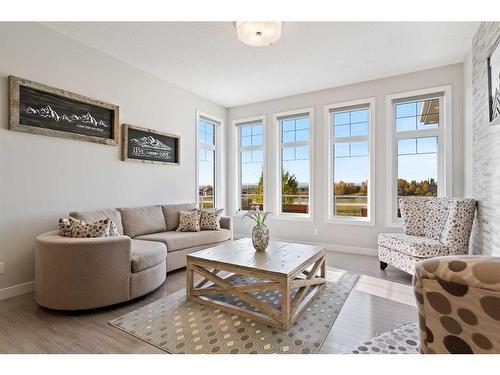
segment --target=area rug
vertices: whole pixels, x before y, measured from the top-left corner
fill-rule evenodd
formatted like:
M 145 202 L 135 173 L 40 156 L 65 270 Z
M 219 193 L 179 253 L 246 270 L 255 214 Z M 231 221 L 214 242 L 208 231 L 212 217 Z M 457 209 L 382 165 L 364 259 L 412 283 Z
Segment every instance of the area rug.
M 352 353 L 359 354 L 419 354 L 419 330 L 418 323 L 409 323 L 393 330 L 382 334 L 362 344 L 352 351 Z
M 169 353 L 180 354 L 214 353 L 225 354 L 255 354 L 278 353 L 283 354 L 318 353 L 358 277 L 359 276 L 344 271 L 335 278 L 335 282 L 327 281 L 326 286 L 314 299 L 310 305 L 288 331 L 284 331 L 216 309 L 186 300 L 185 291 L 181 290 L 170 296 L 163 298 L 108 323 Z M 281 300 L 279 291 L 272 292 L 264 291 L 251 294 L 263 302 L 278 308 Z M 243 302 L 232 296 L 226 295 L 220 299 L 242 306 Z

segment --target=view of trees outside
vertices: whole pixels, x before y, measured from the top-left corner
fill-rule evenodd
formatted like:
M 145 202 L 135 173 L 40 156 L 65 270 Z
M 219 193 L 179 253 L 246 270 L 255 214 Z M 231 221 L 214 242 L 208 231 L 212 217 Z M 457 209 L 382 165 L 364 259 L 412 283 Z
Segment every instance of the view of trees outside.
M 368 212 L 367 205 L 368 185 L 368 181 L 366 180 L 360 183 L 347 182 L 341 181 L 337 183 L 334 183 L 334 215 L 340 216 L 367 217 Z
M 288 171 L 284 171 L 282 174 L 282 187 L 283 199 L 282 204 L 283 208 L 283 212 L 306 213 L 308 212 L 308 195 L 309 193 L 308 186 L 301 186 L 297 180 L 296 176 Z M 257 205 L 263 210 L 263 174 L 261 174 L 257 185 L 242 185 L 241 196 L 241 204 L 242 210 L 248 210 Z M 303 199 L 307 197 L 307 201 Z
M 396 130 L 398 134 L 397 149 L 397 198 L 404 196 L 418 196 L 427 197 L 437 196 L 438 190 L 437 182 L 438 172 L 438 137 L 436 133 L 439 126 L 439 109 L 440 103 L 438 97 L 402 103 L 395 106 L 396 118 Z M 397 216 L 400 217 L 399 202 L 398 198 Z M 419 137 L 415 137 L 415 131 L 423 134 Z M 405 132 L 413 132 L 409 136 L 405 136 Z
M 263 192 L 263 166 L 264 158 L 263 141 L 264 131 L 262 121 L 239 126 L 239 141 L 240 183 L 240 190 L 241 198 L 240 206 L 242 210 L 250 210 L 254 206 L 258 205 L 263 210 L 264 201 Z
M 200 208 L 214 208 L 215 166 L 215 125 L 207 121 L 200 120 L 198 126 L 198 138 L 199 142 L 198 157 L 198 204 Z
M 261 173 L 259 180 L 257 185 L 253 184 L 253 185 L 246 184 L 242 185 L 241 190 L 241 210 L 251 210 L 254 206 L 258 205 L 261 210 L 263 210 L 263 174 Z
M 333 216 L 368 217 L 368 191 L 369 159 L 368 155 L 369 145 L 368 141 L 369 127 L 369 116 L 368 107 L 357 107 L 350 109 L 340 109 L 332 113 L 333 147 Z
M 281 212 L 286 213 L 296 213 L 305 214 L 309 213 L 310 162 L 309 158 L 310 118 L 308 115 L 300 115 L 294 118 L 288 118 L 281 120 L 281 167 L 282 173 L 281 200 Z

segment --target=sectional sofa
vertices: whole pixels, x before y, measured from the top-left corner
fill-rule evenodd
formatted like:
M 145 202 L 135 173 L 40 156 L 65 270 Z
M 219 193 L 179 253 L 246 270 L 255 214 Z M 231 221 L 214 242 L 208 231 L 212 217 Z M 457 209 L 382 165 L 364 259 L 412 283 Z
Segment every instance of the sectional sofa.
M 220 217 L 221 231 L 176 232 L 179 222 L 179 211 L 195 210 L 196 204 L 187 204 L 157 205 L 144 207 L 105 209 L 86 212 L 71 212 L 70 216 L 90 223 L 105 218 L 111 218 L 117 226 L 119 236 L 98 238 L 75 238 L 61 237 L 56 230 L 37 236 L 36 258 L 35 297 L 38 304 L 48 308 L 60 310 L 79 310 L 96 308 L 115 304 L 139 297 L 148 293 L 159 287 L 165 280 L 167 272 L 184 267 L 187 254 L 228 241 L 232 241 L 232 222 L 230 217 Z

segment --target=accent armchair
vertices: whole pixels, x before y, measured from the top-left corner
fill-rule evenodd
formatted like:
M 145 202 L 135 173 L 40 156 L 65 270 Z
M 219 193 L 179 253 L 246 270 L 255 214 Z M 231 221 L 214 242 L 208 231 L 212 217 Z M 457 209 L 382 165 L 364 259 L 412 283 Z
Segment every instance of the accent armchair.
M 388 264 L 413 275 L 415 270 L 415 264 L 422 260 L 439 256 L 460 255 L 468 255 L 468 245 L 475 213 L 476 201 L 471 199 L 414 197 L 405 197 L 399 199 L 401 215 L 403 219 L 403 233 L 380 233 L 378 237 L 378 252 L 381 270 L 385 270 Z
M 430 259 L 418 263 L 415 269 L 414 288 L 419 314 L 420 352 L 427 354 L 437 353 L 441 354 L 500 353 L 500 257 L 472 256 L 456 256 Z

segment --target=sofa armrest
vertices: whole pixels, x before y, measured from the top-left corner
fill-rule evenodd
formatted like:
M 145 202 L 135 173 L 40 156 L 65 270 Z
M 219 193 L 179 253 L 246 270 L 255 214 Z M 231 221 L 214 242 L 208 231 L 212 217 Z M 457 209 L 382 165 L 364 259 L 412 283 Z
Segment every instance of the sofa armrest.
M 100 306 L 109 305 L 129 299 L 130 293 L 131 253 L 131 239 L 127 236 L 95 238 L 69 238 L 59 236 L 57 230 L 43 234 L 37 237 L 36 242 L 35 298 L 40 305 L 54 309 L 67 310 L 88 309 Z
M 424 260 L 416 264 L 415 269 L 415 277 L 414 281 L 415 285 L 420 284 L 421 288 L 424 280 L 429 279 L 440 281 L 442 283 L 452 283 L 469 287 L 478 288 L 493 291 L 500 292 L 500 257 L 495 257 L 466 255 L 464 256 L 454 256 L 438 257 Z
M 428 259 L 417 263 L 415 268 L 414 289 L 419 315 L 420 350 L 424 353 L 451 353 L 455 354 L 464 353 L 497 353 L 500 349 L 500 343 L 497 339 L 500 335 L 500 327 L 497 323 L 500 319 L 500 257 L 472 256 L 450 256 Z
M 232 233 L 232 218 L 227 216 L 221 216 L 220 220 L 220 224 L 221 228 L 227 229 L 231 231 Z

